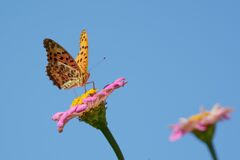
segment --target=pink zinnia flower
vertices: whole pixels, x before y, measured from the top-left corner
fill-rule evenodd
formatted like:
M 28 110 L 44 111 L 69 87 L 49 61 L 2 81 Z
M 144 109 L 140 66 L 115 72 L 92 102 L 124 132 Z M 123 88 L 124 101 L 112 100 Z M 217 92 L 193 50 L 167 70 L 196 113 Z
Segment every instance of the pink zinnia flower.
M 170 136 L 170 141 L 175 141 L 179 139 L 187 133 L 190 132 L 198 131 L 203 132 L 207 130 L 209 126 L 215 125 L 218 121 L 229 118 L 230 112 L 232 112 L 232 109 L 230 108 L 225 108 L 219 105 L 220 104 L 215 104 L 212 109 L 211 111 L 202 110 L 201 113 L 194 115 L 187 119 L 185 118 L 181 118 L 179 123 L 171 126 L 172 130 L 172 134 Z
M 98 92 L 94 89 L 92 89 L 88 91 L 74 100 L 73 99 L 72 106 L 67 111 L 63 112 L 58 112 L 52 116 L 52 119 L 57 122 L 58 132 L 62 132 L 65 125 L 69 120 L 75 117 L 77 117 L 93 126 L 93 127 L 98 128 L 100 123 L 107 123 L 105 117 L 105 103 L 107 98 L 114 90 L 124 86 L 127 82 L 126 83 L 125 78 L 120 78 L 116 80 L 113 83 L 109 84 L 100 91 Z

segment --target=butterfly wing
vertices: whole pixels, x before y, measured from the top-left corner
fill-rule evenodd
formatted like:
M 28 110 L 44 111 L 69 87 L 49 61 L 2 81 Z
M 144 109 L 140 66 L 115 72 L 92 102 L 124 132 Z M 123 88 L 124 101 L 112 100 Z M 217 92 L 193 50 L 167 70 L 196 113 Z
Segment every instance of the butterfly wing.
M 65 89 L 72 88 L 76 86 L 82 86 L 81 73 L 81 72 L 78 65 L 74 59 L 72 57 L 64 48 L 54 41 L 50 39 L 45 39 L 44 42 L 44 46 L 47 52 L 48 62 L 46 69 L 47 74 L 49 77 L 57 87 L 61 89 Z
M 80 78 L 80 72 L 72 67 L 60 62 L 56 62 L 58 63 L 49 63 L 46 68 L 47 75 L 49 76 L 50 80 L 52 80 L 54 84 L 55 85 L 60 89 L 68 89 L 76 87 L 81 86 L 82 82 Z
M 84 85 L 87 81 L 89 77 L 88 68 L 88 36 L 86 30 L 83 30 L 81 34 L 80 41 L 80 50 L 75 60 L 77 63 L 80 69 L 82 75 L 81 75 L 83 79 L 83 81 Z

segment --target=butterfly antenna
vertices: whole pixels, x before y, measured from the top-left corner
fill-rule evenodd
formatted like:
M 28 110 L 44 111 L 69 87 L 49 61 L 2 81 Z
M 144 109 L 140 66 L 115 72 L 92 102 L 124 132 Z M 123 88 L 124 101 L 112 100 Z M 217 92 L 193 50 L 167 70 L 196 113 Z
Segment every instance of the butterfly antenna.
M 93 69 L 97 66 L 101 64 L 105 59 L 106 61 L 106 57 L 102 57 L 104 58 L 99 61 L 89 69 L 89 71 L 93 71 L 91 70 Z

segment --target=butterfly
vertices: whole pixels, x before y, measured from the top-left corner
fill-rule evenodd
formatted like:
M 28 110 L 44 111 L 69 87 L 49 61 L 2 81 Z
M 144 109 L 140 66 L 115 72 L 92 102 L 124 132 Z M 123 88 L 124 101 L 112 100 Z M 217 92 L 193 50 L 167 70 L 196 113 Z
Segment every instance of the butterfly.
M 88 38 L 86 30 L 83 30 L 80 37 L 80 50 L 75 60 L 62 46 L 61 47 L 58 43 L 51 39 L 44 39 L 43 43 L 47 53 L 47 57 L 48 63 L 46 67 L 46 71 L 48 76 L 49 76 L 50 80 L 52 80 L 54 85 L 55 85 L 60 89 L 70 89 L 72 88 L 85 86 L 90 76 L 90 74 L 88 71 Z

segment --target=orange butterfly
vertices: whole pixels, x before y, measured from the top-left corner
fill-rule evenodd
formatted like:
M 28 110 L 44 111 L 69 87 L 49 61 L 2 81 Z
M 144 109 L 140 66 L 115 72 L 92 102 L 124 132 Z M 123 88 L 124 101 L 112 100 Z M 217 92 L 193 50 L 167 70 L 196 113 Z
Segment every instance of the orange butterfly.
M 80 50 L 75 60 L 73 58 L 64 48 L 54 41 L 50 39 L 44 39 L 44 46 L 46 50 L 48 59 L 48 63 L 46 67 L 46 71 L 48 76 L 49 76 L 50 80 L 52 80 L 54 85 L 55 85 L 60 89 L 68 89 L 72 88 L 85 86 L 89 78 L 90 74 L 88 71 L 88 38 L 86 30 L 83 30 L 81 34 L 80 41 Z

